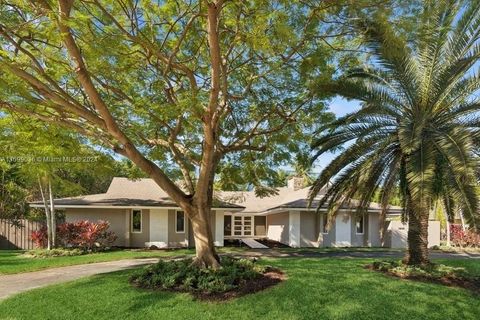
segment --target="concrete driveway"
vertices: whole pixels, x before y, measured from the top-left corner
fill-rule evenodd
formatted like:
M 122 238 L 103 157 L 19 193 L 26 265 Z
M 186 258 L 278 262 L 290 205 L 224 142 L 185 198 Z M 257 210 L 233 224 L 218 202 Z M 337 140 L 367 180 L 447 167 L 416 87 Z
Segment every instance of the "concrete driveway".
M 43 287 L 49 285 L 75 280 L 83 277 L 122 270 L 158 262 L 158 258 L 149 258 L 147 259 L 133 259 L 96 263 L 70 266 L 57 268 L 47 269 L 39 271 L 17 274 L 0 276 L 0 300 L 16 294 L 36 288 Z

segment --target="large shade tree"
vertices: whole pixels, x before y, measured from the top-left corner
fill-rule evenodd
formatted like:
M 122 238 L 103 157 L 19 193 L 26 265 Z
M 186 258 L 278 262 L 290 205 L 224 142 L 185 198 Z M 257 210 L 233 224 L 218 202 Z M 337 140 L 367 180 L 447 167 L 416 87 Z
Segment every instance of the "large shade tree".
M 417 32 L 409 38 L 397 32 L 384 15 L 359 20 L 360 28 L 364 33 L 366 46 L 372 56 L 372 60 L 369 66 L 346 73 L 333 83 L 322 88 L 347 98 L 362 101 L 361 110 L 335 120 L 320 131 L 313 145 L 317 157 L 328 151 L 337 151 L 338 155 L 321 173 L 310 192 L 312 197 L 329 184 L 328 190 L 320 205 L 326 204 L 332 217 L 341 205 L 354 197 L 359 200 L 359 211 L 366 210 L 376 192 L 379 192 L 384 216 L 392 198 L 400 191 L 405 217 L 408 221 L 408 250 L 405 260 L 407 264 L 420 265 L 429 263 L 427 243 L 429 212 L 437 200 L 442 200 L 449 213 L 456 209 L 461 209 L 472 228 L 478 228 L 480 221 L 478 210 L 479 197 L 476 188 L 478 184 L 480 135 L 480 101 L 478 97 L 480 82 L 477 63 L 480 57 L 480 1 L 424 1 L 423 9 L 418 17 Z
M 162 1 L 48 0 L 28 1 L 14 0 L 0 3 L 0 107 L 13 114 L 31 117 L 74 131 L 90 139 L 88 143 L 104 146 L 129 159 L 150 177 L 184 210 L 193 227 L 198 266 L 219 267 L 219 262 L 214 249 L 209 216 L 214 199 L 213 188 L 216 173 L 222 170 L 234 170 L 248 176 L 258 191 L 262 191 L 262 182 L 268 171 L 264 168 L 287 161 L 292 153 L 300 150 L 305 133 L 322 119 L 323 105 L 302 86 L 305 79 L 312 76 L 328 78 L 333 71 L 327 64 L 335 39 L 324 22 L 327 14 L 337 11 L 335 1 Z M 174 183 L 180 174 L 183 184 Z

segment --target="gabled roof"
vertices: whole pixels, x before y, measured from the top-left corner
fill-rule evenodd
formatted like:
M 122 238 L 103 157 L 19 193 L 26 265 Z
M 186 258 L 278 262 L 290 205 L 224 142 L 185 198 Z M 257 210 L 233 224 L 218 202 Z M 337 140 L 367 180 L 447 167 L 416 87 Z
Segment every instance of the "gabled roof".
M 274 211 L 293 209 L 297 209 L 316 210 L 320 200 L 325 194 L 325 190 L 321 190 L 319 194 L 309 207 L 309 195 L 310 189 L 309 187 L 296 190 L 286 187 L 278 188 L 278 194 L 268 197 L 260 198 L 256 196 L 254 191 L 227 191 L 219 192 L 219 196 L 222 200 L 244 206 L 246 208 L 241 212 L 246 213 L 268 213 Z M 352 200 L 347 204 L 343 205 L 340 209 L 355 209 L 358 203 L 358 200 Z M 376 211 L 381 210 L 381 206 L 377 203 L 371 203 L 368 211 Z M 390 212 L 400 211 L 402 207 L 392 206 L 389 209 Z
M 178 208 L 178 205 L 151 179 L 146 178 L 133 180 L 126 178 L 114 177 L 106 193 L 64 198 L 54 200 L 55 205 L 59 208 L 78 207 L 158 207 Z M 215 193 L 214 208 L 225 209 L 232 211 L 242 211 L 242 213 L 261 214 L 266 214 L 282 210 L 296 209 L 305 210 L 316 210 L 319 200 L 325 194 L 322 190 L 310 207 L 308 203 L 310 188 L 304 188 L 296 190 L 286 187 L 278 188 L 278 194 L 262 198 L 256 196 L 254 191 L 219 191 Z M 352 199 L 349 204 L 342 207 L 342 209 L 355 209 L 357 201 Z M 373 211 L 377 211 L 381 209 L 380 205 L 375 203 L 371 203 L 369 210 Z M 392 206 L 389 213 L 396 213 L 400 212 L 401 208 Z M 30 203 L 32 207 L 42 207 L 43 203 L 40 201 Z
M 54 204 L 59 208 L 66 207 L 154 207 L 173 207 L 177 208 L 179 206 L 151 179 L 137 179 L 133 180 L 126 178 L 114 177 L 106 193 L 64 198 L 54 200 Z M 239 210 L 244 208 L 243 206 L 222 201 L 215 201 L 213 206 L 214 208 L 231 209 Z M 31 207 L 39 207 L 43 206 L 41 201 L 31 203 Z

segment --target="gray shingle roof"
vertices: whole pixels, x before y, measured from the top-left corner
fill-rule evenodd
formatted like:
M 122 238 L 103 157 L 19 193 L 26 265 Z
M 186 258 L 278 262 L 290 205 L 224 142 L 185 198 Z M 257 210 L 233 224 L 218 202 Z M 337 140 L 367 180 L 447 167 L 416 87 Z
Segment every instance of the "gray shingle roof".
M 309 207 L 309 194 L 310 188 L 306 188 L 295 190 L 286 187 L 277 189 L 279 194 L 263 198 L 256 197 L 255 192 L 251 191 L 219 192 L 219 196 L 222 200 L 244 206 L 246 208 L 241 212 L 262 213 L 280 209 L 316 209 L 319 203 L 320 198 L 325 194 L 322 190 Z M 349 204 L 343 205 L 341 209 L 355 209 L 358 202 L 355 200 L 351 200 Z M 369 209 L 370 210 L 380 210 L 381 206 L 376 203 L 371 203 Z M 392 212 L 401 210 L 401 207 L 392 206 L 388 209 Z
M 177 207 L 177 204 L 151 179 L 137 179 L 133 180 L 126 178 L 115 177 L 112 181 L 106 193 L 74 197 L 63 198 L 54 200 L 55 205 L 60 208 L 63 206 L 101 206 L 154 207 Z M 243 206 L 218 200 L 214 202 L 213 207 L 217 208 L 238 209 L 243 209 Z M 31 202 L 32 207 L 42 206 L 42 201 Z
M 54 200 L 56 206 L 60 208 L 67 206 L 86 206 L 139 207 L 177 207 L 177 204 L 151 179 L 141 179 L 131 180 L 127 178 L 115 177 L 112 181 L 109 188 L 106 193 L 67 198 L 57 199 Z M 278 194 L 268 197 L 260 198 L 256 196 L 254 191 L 220 191 L 215 193 L 214 208 L 232 209 L 236 211 L 241 210 L 245 213 L 264 213 L 275 210 L 284 209 L 316 209 L 318 202 L 318 197 L 312 204 L 310 208 L 308 205 L 309 188 L 295 190 L 285 187 L 278 189 Z M 356 200 L 351 200 L 350 204 L 344 206 L 343 209 L 355 209 Z M 375 203 L 371 203 L 369 210 L 379 210 L 380 206 Z M 38 207 L 42 206 L 42 202 L 38 201 L 30 203 L 34 207 Z M 401 207 L 390 207 L 390 212 L 400 211 Z M 319 196 L 323 196 L 322 191 Z

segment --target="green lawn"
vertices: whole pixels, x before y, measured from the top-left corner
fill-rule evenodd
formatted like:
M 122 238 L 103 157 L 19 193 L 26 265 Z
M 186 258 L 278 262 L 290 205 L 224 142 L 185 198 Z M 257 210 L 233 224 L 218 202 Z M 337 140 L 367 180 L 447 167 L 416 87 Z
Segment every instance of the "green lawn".
M 337 258 L 282 258 L 262 261 L 279 267 L 287 272 L 289 279 L 278 286 L 257 294 L 243 297 L 233 301 L 218 303 L 211 303 L 195 301 L 187 294 L 145 291 L 133 288 L 128 284 L 128 276 L 133 271 L 125 271 L 96 276 L 65 284 L 34 290 L 11 298 L 0 303 L 0 319 L 177 319 L 372 319 L 478 319 L 480 312 L 479 298 L 466 290 L 391 278 L 382 274 L 362 269 L 364 265 L 373 259 Z M 480 275 L 480 262 L 473 260 L 441 260 L 440 262 L 457 266 L 463 266 L 476 275 Z
M 137 249 L 127 250 L 122 250 L 96 253 L 78 256 L 64 257 L 38 258 L 32 258 L 24 256 L 23 251 L 15 250 L 0 250 L 0 275 L 5 274 L 12 274 L 35 271 L 51 268 L 82 264 L 101 262 L 112 261 L 124 259 L 149 258 L 156 257 L 173 257 L 194 254 L 194 249 L 158 250 L 147 250 Z M 219 253 L 240 253 L 246 250 L 243 248 L 226 247 L 218 249 Z
M 195 253 L 192 249 L 178 250 L 122 250 L 69 257 L 33 258 L 23 256 L 23 251 L 4 250 L 0 250 L 0 274 L 13 274 L 40 270 L 49 268 L 90 263 L 111 261 L 123 259 L 180 256 Z M 375 251 L 391 251 L 391 249 L 379 248 L 304 248 L 300 249 L 288 248 L 277 249 L 277 251 L 284 253 L 296 253 L 329 252 L 366 251 L 370 252 Z M 248 249 L 237 247 L 225 247 L 218 249 L 219 253 L 241 253 Z
M 119 260 L 122 259 L 143 258 L 160 257 L 179 256 L 187 254 L 191 254 L 195 251 L 185 249 L 187 250 L 170 250 L 166 251 L 160 250 L 151 251 L 145 250 L 123 250 L 90 254 L 77 256 L 67 257 L 35 258 L 24 257 L 22 251 L 16 251 L 0 250 L 0 274 L 10 274 L 34 271 L 50 268 L 81 264 Z

